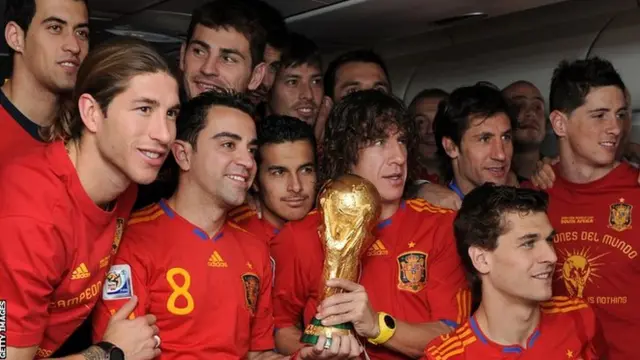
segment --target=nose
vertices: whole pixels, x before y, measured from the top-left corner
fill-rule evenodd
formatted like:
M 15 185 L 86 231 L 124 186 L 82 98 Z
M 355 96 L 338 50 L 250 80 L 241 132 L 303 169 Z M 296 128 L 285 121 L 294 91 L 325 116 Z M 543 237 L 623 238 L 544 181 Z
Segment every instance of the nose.
M 154 140 L 163 145 L 168 145 L 172 143 L 175 138 L 176 130 L 175 122 L 168 119 L 168 116 L 165 112 L 165 114 L 154 116 L 152 121 L 150 125 L 149 134 L 150 138 Z
M 387 144 L 388 158 L 389 164 L 401 165 L 405 165 L 407 158 L 406 149 L 404 145 L 398 141 L 390 141 Z
M 553 247 L 553 242 L 544 242 L 545 245 L 542 248 L 542 252 L 540 256 L 540 261 L 544 263 L 546 263 L 554 265 L 556 264 L 558 259 L 557 256 L 554 246 Z
M 202 64 L 200 68 L 200 72 L 205 75 L 210 76 L 217 76 L 219 73 L 217 57 L 210 54 Z
M 607 120 L 607 133 L 613 135 L 618 136 L 621 134 L 624 124 L 625 126 L 626 117 L 622 118 L 621 118 L 614 114 L 608 122 Z
M 236 151 L 237 155 L 236 159 L 236 163 L 242 166 L 248 170 L 249 171 L 256 167 L 255 159 L 252 153 L 248 150 L 246 151 Z
M 63 50 L 67 52 L 69 52 L 75 55 L 78 55 L 81 51 L 82 48 L 81 41 L 75 33 L 68 34 L 70 35 L 65 36 L 65 40 L 63 44 Z
M 493 142 L 492 143 L 492 149 L 491 153 L 492 159 L 499 161 L 505 161 L 506 159 L 506 146 L 508 146 L 503 139 L 499 138 L 495 138 Z
M 288 184 L 288 191 L 295 193 L 299 193 L 302 189 L 302 185 L 298 174 L 294 174 L 290 176 Z
M 310 83 L 305 83 L 300 86 L 299 98 L 302 99 L 311 99 L 312 95 L 311 97 L 312 92 Z

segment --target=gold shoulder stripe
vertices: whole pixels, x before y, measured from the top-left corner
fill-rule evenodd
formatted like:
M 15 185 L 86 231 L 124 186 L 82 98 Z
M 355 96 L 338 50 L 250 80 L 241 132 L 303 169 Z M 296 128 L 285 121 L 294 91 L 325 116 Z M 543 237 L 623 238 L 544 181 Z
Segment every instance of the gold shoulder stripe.
M 418 206 L 422 206 L 426 204 L 427 202 L 426 200 L 419 198 L 414 198 L 406 201 L 407 204 L 413 204 Z
M 253 209 L 247 205 L 241 205 L 229 211 L 228 216 L 232 218 L 237 216 L 245 212 L 249 211 L 253 211 Z
M 458 316 L 457 321 L 456 319 L 457 324 L 461 324 L 467 320 L 470 316 L 472 302 L 471 293 L 469 289 L 459 289 L 456 295 L 456 298 L 458 306 Z
M 467 323 L 450 335 L 444 335 L 440 337 L 445 339 L 440 345 L 429 347 L 428 352 L 429 354 L 434 356 L 438 359 L 445 360 L 457 355 L 464 353 L 466 347 L 475 342 L 477 339 Z
M 141 216 L 133 218 L 132 218 L 128 221 L 128 225 L 132 225 L 145 222 L 148 222 L 156 219 L 166 213 L 161 209 L 160 208 L 158 211 L 147 216 Z
M 229 221 L 227 221 L 227 223 L 230 227 L 250 234 L 250 232 L 238 225 L 233 222 Z
M 239 223 L 244 220 L 250 218 L 258 213 L 252 210 L 251 211 L 244 213 L 238 215 L 234 217 L 233 218 L 232 220 L 237 223 Z
M 544 309 L 545 308 L 554 308 L 571 307 L 586 304 L 584 300 L 580 298 L 557 297 L 559 298 L 553 298 L 547 301 L 540 303 L 540 307 Z
M 306 215 L 309 216 L 307 215 L 312 215 L 318 213 L 318 210 L 316 209 L 312 210 Z
M 130 219 L 138 217 L 141 217 L 149 215 L 155 212 L 160 209 L 161 209 L 158 203 L 154 203 L 154 204 L 149 205 L 139 210 L 135 211 L 131 214 Z
M 541 311 L 544 313 L 549 314 L 562 313 L 566 313 L 583 309 L 588 308 L 588 305 L 585 303 L 582 303 L 571 306 L 555 307 L 541 307 Z

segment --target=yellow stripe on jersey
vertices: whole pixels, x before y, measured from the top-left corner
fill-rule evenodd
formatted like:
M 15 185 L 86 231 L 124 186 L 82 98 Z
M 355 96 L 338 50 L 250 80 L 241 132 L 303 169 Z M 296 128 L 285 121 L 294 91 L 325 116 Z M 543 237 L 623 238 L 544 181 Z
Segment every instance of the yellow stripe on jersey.
M 442 335 L 440 339 L 447 339 L 437 346 L 432 346 L 427 349 L 427 353 L 439 360 L 445 360 L 457 355 L 464 353 L 466 347 L 476 341 L 477 339 L 473 333 L 468 323 L 467 323 L 450 334 Z
M 472 300 L 471 299 L 471 293 L 469 289 L 461 289 L 456 293 L 456 298 L 458 306 L 458 317 L 456 321 L 457 324 L 461 324 L 465 321 L 470 317 Z
M 254 211 L 252 208 L 247 205 L 241 205 L 229 211 L 228 216 L 231 218 L 235 217 L 243 213 L 247 212 Z
M 231 227 L 235 229 L 241 230 L 242 231 L 246 233 L 251 233 L 238 225 L 230 221 L 227 221 L 227 224 Z
M 437 206 L 430 203 L 424 200 L 420 199 L 412 199 L 406 201 L 407 205 L 408 205 L 417 212 L 421 212 L 426 211 L 431 213 L 442 214 L 452 213 L 453 210 L 448 209 Z
M 152 221 L 166 213 L 161 208 L 154 213 L 153 213 L 147 216 L 141 216 L 129 219 L 128 225 L 132 225 L 145 222 Z
M 542 312 L 547 314 L 560 313 L 565 313 L 580 310 L 588 307 L 588 305 L 583 299 L 577 298 L 570 298 L 562 296 L 563 297 L 553 297 L 551 300 L 541 303 L 540 306 Z
M 137 217 L 139 217 L 146 216 L 155 212 L 159 209 L 161 209 L 161 208 L 158 203 L 155 203 L 133 212 L 130 217 L 130 219 Z
M 232 220 L 237 223 L 238 223 L 257 214 L 255 211 L 251 210 L 251 211 L 243 213 L 239 215 L 233 217 Z

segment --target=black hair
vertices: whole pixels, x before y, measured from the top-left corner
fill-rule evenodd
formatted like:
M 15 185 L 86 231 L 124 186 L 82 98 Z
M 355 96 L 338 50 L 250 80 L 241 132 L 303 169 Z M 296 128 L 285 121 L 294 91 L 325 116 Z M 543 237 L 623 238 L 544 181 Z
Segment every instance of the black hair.
M 407 184 L 411 183 L 417 163 L 416 156 L 418 150 L 419 136 L 416 123 L 409 117 L 402 101 L 395 96 L 371 89 L 360 91 L 347 95 L 334 106 L 327 119 L 321 161 L 321 184 L 327 180 L 336 178 L 350 172 L 351 167 L 357 164 L 359 150 L 377 140 L 387 138 L 389 129 L 396 128 L 404 138 L 407 151 L 407 158 L 409 173 Z
M 246 0 L 251 2 L 259 16 L 259 20 L 266 32 L 266 43 L 277 50 L 284 51 L 288 45 L 289 35 L 287 27 L 282 14 L 274 7 L 262 0 Z
M 257 124 L 258 150 L 255 156 L 256 162 L 259 166 L 262 161 L 261 151 L 264 146 L 274 144 L 281 144 L 286 142 L 305 141 L 309 142 L 314 152 L 314 162 L 316 151 L 316 142 L 313 127 L 305 122 L 294 117 L 283 115 L 271 115 L 260 120 Z
M 448 98 L 449 93 L 439 88 L 428 88 L 421 91 L 416 95 L 408 106 L 408 110 L 413 113 L 415 111 L 419 101 L 423 99 L 438 98 L 443 100 Z
M 207 126 L 207 117 L 210 109 L 216 106 L 228 107 L 242 111 L 255 119 L 255 108 L 248 97 L 242 93 L 227 89 L 217 88 L 210 91 L 204 92 L 182 105 L 177 121 L 177 126 L 176 139 L 189 142 L 195 150 L 199 133 Z
M 306 64 L 322 70 L 322 60 L 319 49 L 313 41 L 303 35 L 296 33 L 290 33 L 290 40 L 288 49 L 284 52 L 281 61 L 281 68 L 295 67 Z
M 244 35 L 248 39 L 251 55 L 251 63 L 253 67 L 262 62 L 264 58 L 264 53 L 267 40 L 267 31 L 263 26 L 261 19 L 256 7 L 250 1 L 230 0 L 212 0 L 200 6 L 193 11 L 191 21 L 187 33 L 186 44 L 190 43 L 197 25 L 201 25 L 215 30 L 222 29 L 232 29 Z
M 389 75 L 387 67 L 381 57 L 376 53 L 371 50 L 361 49 L 347 52 L 339 56 L 328 65 L 324 78 L 324 83 L 325 95 L 334 98 L 334 89 L 336 82 L 336 76 L 340 67 L 346 64 L 356 62 L 373 63 L 378 65 L 383 71 L 387 79 L 389 79 Z
M 546 212 L 548 207 L 548 194 L 542 191 L 508 186 L 499 186 L 492 183 L 486 183 L 477 187 L 466 195 L 454 221 L 454 229 L 457 251 L 471 287 L 474 307 L 479 304 L 481 297 L 481 281 L 479 274 L 472 261 L 469 254 L 469 247 L 476 247 L 493 252 L 498 246 L 498 238 L 510 229 L 503 219 L 507 213 L 515 213 L 526 215 L 533 213 Z
M 453 179 L 453 173 L 451 160 L 446 152 L 442 143 L 443 138 L 448 137 L 459 147 L 464 134 L 470 127 L 472 120 L 477 117 L 487 118 L 500 113 L 506 114 L 510 120 L 512 131 L 517 128 L 517 119 L 512 108 L 504 98 L 498 89 L 483 84 L 463 87 L 453 91 L 448 98 L 440 102 L 433 124 L 438 156 L 446 178 Z
M 586 97 L 592 88 L 608 86 L 617 86 L 624 94 L 626 87 L 621 77 L 609 61 L 596 57 L 583 60 L 577 60 L 572 62 L 562 61 L 554 71 L 552 78 L 549 99 L 551 112 L 557 110 L 567 114 L 571 113 L 576 109 L 584 104 Z

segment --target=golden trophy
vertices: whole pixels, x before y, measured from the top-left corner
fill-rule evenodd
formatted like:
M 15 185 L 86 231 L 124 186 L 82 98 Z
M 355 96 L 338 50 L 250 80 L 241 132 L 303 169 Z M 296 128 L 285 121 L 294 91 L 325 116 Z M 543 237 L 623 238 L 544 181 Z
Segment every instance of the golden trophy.
M 373 233 L 380 214 L 380 196 L 373 184 L 361 177 L 349 174 L 327 182 L 319 192 L 317 204 L 323 221 L 319 229 L 320 240 L 323 246 L 325 256 L 319 302 L 337 293 L 341 293 L 342 289 L 326 287 L 325 282 L 330 279 L 339 278 L 357 282 L 360 268 L 360 260 L 364 253 L 372 244 L 375 239 Z M 327 339 L 326 347 L 331 345 L 332 334 L 345 335 L 352 333 L 352 324 L 348 323 L 327 327 L 323 326 L 319 320 L 314 317 L 305 329 L 300 342 L 312 345 L 316 344 L 320 335 L 324 335 Z

